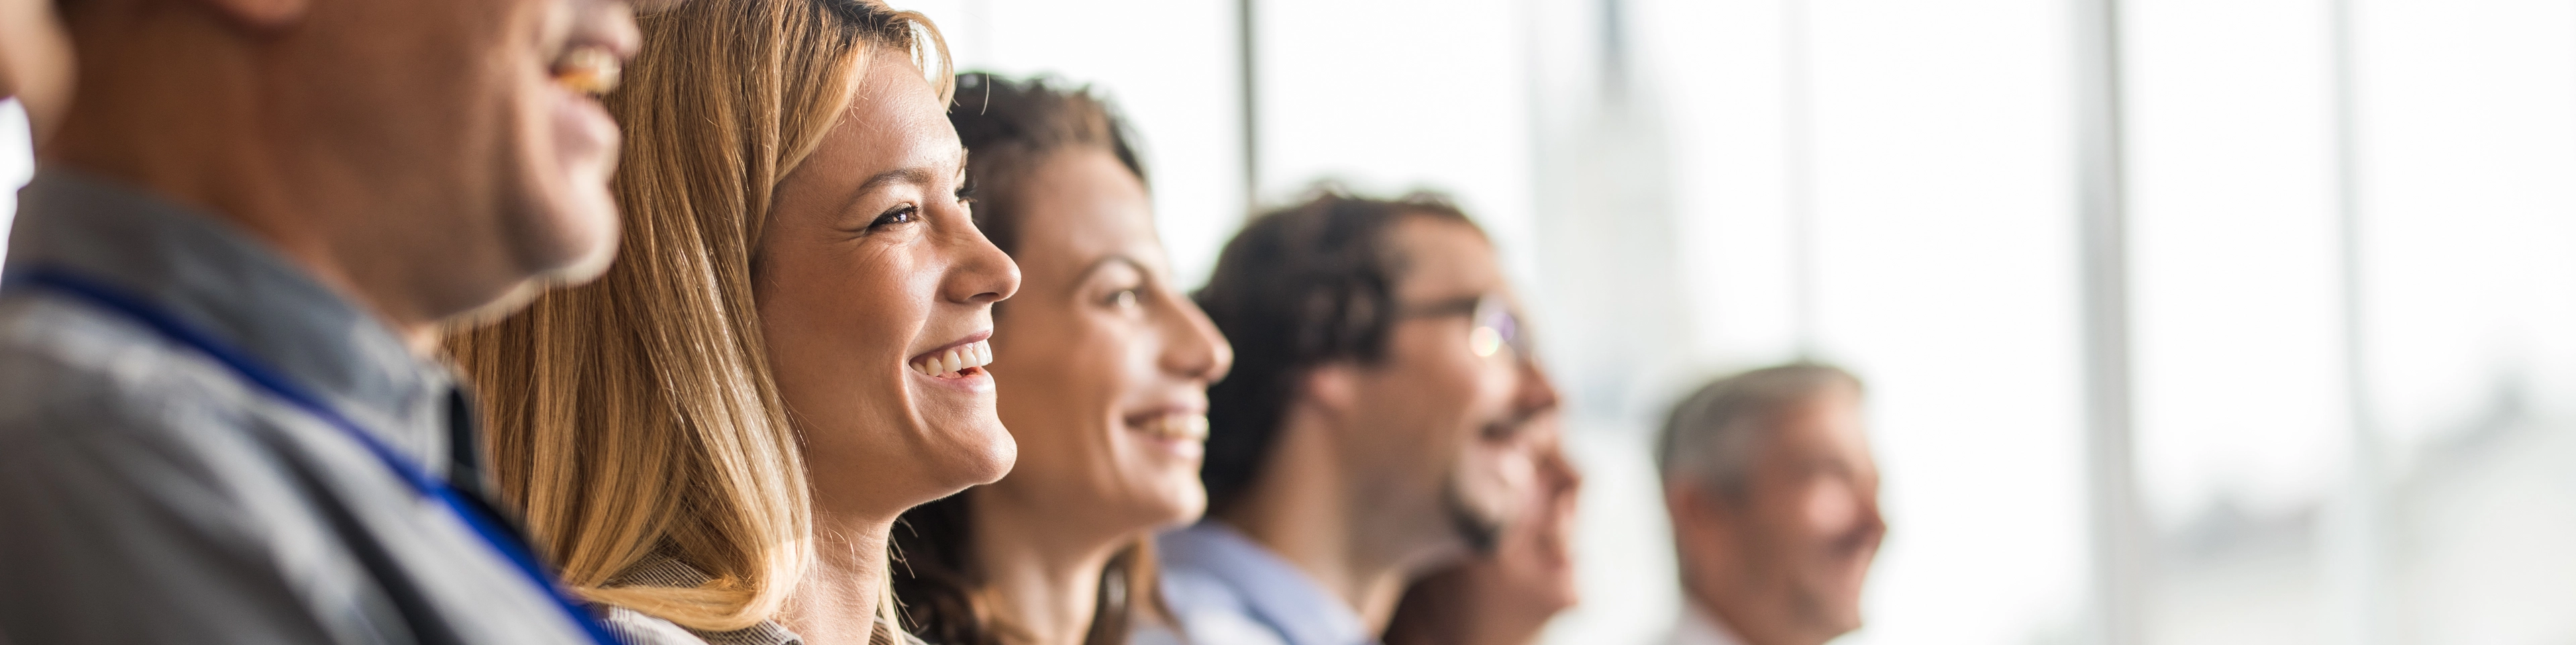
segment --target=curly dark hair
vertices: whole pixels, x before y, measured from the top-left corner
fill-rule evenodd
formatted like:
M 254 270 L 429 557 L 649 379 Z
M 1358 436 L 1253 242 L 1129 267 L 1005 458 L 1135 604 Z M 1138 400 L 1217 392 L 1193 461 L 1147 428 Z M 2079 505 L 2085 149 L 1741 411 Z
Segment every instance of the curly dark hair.
M 1124 123 L 1107 103 L 1092 96 L 1087 88 L 1066 88 L 1052 78 L 1012 80 L 985 73 L 959 74 L 949 118 L 969 152 L 968 184 L 976 199 L 973 219 L 979 230 L 1007 254 L 1020 251 L 1019 224 L 1025 213 L 1021 183 L 1054 152 L 1076 149 L 1109 151 L 1142 182 L 1146 176 Z M 907 629 L 930 642 L 942 645 L 1001 645 L 1002 639 L 990 606 L 978 592 L 988 583 L 987 571 L 973 558 L 972 490 L 908 510 L 891 536 L 897 555 L 893 585 Z M 1086 645 L 1125 645 L 1131 628 L 1140 616 L 1168 617 L 1155 586 L 1155 557 L 1149 537 L 1121 549 L 1108 563 L 1100 578 L 1093 622 L 1084 641 Z
M 1235 363 L 1228 377 L 1210 388 L 1210 431 L 1201 473 L 1209 497 L 1209 516 L 1226 514 L 1258 478 L 1302 375 L 1311 368 L 1337 359 L 1374 363 L 1383 357 L 1389 332 L 1398 318 L 1395 289 L 1406 262 L 1386 238 L 1394 225 L 1413 216 L 1476 225 L 1444 196 L 1421 191 L 1393 200 L 1358 197 L 1333 186 L 1322 186 L 1300 203 L 1256 217 L 1224 247 L 1210 280 L 1194 297 L 1235 349 Z

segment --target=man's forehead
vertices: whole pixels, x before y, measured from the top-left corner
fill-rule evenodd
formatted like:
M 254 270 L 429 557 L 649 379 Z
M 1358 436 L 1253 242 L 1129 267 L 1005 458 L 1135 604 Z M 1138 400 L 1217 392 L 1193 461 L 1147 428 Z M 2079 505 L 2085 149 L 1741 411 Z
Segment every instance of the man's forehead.
M 1847 387 L 1836 385 L 1818 391 L 1805 397 L 1785 411 L 1778 421 L 1784 424 L 1783 433 L 1791 440 L 1778 443 L 1790 448 L 1806 451 L 1835 453 L 1842 456 L 1854 454 L 1867 458 L 1869 445 L 1862 399 Z
M 1441 217 L 1413 214 L 1395 224 L 1388 232 L 1389 248 L 1398 258 L 1397 293 L 1403 299 L 1447 298 L 1506 291 L 1495 253 L 1489 241 L 1470 224 Z

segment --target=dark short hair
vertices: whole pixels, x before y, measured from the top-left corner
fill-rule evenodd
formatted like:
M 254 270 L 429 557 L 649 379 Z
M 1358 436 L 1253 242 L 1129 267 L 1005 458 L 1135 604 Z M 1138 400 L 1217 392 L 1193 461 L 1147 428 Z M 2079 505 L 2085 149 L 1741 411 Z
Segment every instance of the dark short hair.
M 1226 513 L 1258 478 L 1303 374 L 1318 365 L 1341 359 L 1373 364 L 1383 356 L 1390 328 L 1396 321 L 1395 287 L 1406 262 L 1386 238 L 1395 224 L 1410 217 L 1426 217 L 1474 227 L 1473 221 L 1443 196 L 1421 191 L 1393 200 L 1358 197 L 1326 186 L 1296 205 L 1257 216 L 1224 247 L 1208 284 L 1193 296 L 1235 348 L 1235 363 L 1227 378 L 1209 388 L 1211 428 L 1201 474 L 1208 493 L 1210 515 Z

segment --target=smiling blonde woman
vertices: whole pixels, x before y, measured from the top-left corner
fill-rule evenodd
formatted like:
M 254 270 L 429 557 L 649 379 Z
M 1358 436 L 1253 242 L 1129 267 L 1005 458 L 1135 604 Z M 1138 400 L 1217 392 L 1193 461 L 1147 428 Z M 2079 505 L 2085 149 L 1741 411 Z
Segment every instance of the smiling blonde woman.
M 828 645 L 911 640 L 893 626 L 885 585 L 888 529 L 904 510 L 1007 473 L 1016 448 L 996 417 L 988 360 L 992 304 L 1018 288 L 1017 267 L 975 229 L 962 196 L 964 151 L 943 113 L 950 84 L 944 48 L 926 18 L 869 0 L 732 0 L 689 3 L 642 19 L 644 49 L 607 102 L 629 133 L 615 192 L 626 213 L 620 259 L 598 283 L 538 297 L 526 313 L 455 339 L 456 357 L 487 394 L 488 445 L 501 499 L 523 509 L 533 537 L 579 594 L 610 607 L 610 626 L 632 643 L 789 643 Z

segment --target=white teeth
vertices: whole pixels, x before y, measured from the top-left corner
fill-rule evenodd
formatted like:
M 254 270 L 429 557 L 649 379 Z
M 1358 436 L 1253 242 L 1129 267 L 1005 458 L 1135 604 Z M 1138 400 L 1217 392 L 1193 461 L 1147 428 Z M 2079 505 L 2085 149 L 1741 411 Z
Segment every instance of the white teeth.
M 964 369 L 980 367 L 993 363 L 988 341 L 978 341 L 966 345 L 946 350 L 910 365 L 914 370 L 929 376 L 947 378 Z
M 552 72 L 554 82 L 570 91 L 595 97 L 603 96 L 613 90 L 620 81 L 623 62 L 607 49 L 599 47 L 579 47 L 566 52 L 555 61 Z
M 1194 441 L 1203 441 L 1208 435 L 1209 423 L 1204 415 L 1185 415 L 1174 414 L 1160 416 L 1143 423 L 1140 429 L 1151 436 L 1164 439 Z

